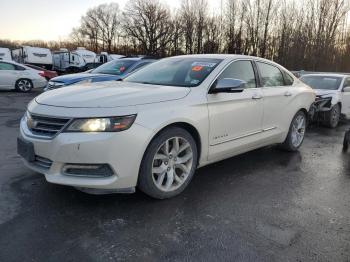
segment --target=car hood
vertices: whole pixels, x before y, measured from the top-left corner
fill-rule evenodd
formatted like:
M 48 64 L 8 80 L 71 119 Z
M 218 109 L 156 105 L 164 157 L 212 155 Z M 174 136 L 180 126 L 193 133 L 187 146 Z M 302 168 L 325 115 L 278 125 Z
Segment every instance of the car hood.
M 331 97 L 336 95 L 338 94 L 338 90 L 328 90 L 318 89 L 314 89 L 314 90 L 316 94 L 316 96 L 327 97 L 327 96 Z
M 83 73 L 78 73 L 76 74 L 70 74 L 56 77 L 51 79 L 50 81 L 57 82 L 65 83 L 67 85 L 79 82 L 84 80 L 97 78 L 102 80 L 103 79 L 108 79 L 112 80 L 114 79 L 118 79 L 122 78 L 120 76 L 104 74 Z
M 39 104 L 59 107 L 82 108 L 104 108 L 130 106 L 176 100 L 183 98 L 189 94 L 191 88 L 142 84 L 127 82 L 116 82 L 111 82 L 91 83 L 83 84 L 79 84 L 69 87 L 53 90 L 42 94 L 35 98 L 35 101 Z

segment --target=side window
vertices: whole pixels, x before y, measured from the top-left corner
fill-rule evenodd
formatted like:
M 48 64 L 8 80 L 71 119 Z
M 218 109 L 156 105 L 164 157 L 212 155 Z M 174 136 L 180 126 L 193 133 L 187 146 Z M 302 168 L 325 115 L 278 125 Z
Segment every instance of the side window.
M 276 67 L 265 63 L 257 62 L 258 67 L 260 72 L 261 78 L 261 83 L 263 87 L 270 87 L 279 86 L 283 86 L 285 85 L 283 76 L 281 71 Z
M 218 78 L 218 79 L 231 78 L 242 80 L 246 82 L 247 82 L 246 87 L 247 88 L 255 88 L 257 87 L 255 75 L 251 61 L 237 61 L 232 63 L 221 73 L 221 74 Z
M 15 70 L 22 71 L 27 70 L 25 68 L 17 65 L 15 68 L 17 69 Z
M 289 73 L 285 72 L 284 71 L 284 76 L 285 84 L 286 86 L 290 86 L 293 85 L 294 81 L 294 80 L 290 75 Z
M 349 78 L 345 79 L 345 80 L 343 88 L 348 87 L 350 87 L 350 78 Z
M 15 66 L 11 64 L 0 62 L 0 70 L 15 70 Z

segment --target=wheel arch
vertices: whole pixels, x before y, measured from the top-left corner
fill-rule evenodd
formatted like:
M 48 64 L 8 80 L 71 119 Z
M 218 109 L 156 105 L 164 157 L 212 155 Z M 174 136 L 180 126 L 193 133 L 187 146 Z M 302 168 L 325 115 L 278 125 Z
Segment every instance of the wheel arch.
M 165 125 L 156 131 L 153 135 L 149 141 L 145 150 L 144 154 L 146 153 L 148 146 L 157 135 L 167 129 L 173 127 L 178 127 L 183 129 L 190 133 L 191 135 L 194 139 L 196 143 L 197 149 L 197 160 L 199 161 L 201 156 L 202 148 L 202 139 L 200 134 L 198 130 L 194 125 L 184 121 L 179 121 L 177 122 L 169 123 Z
M 33 85 L 33 80 L 27 77 L 21 77 L 17 79 L 16 82 L 16 83 L 22 80 L 27 80 L 31 82 Z
M 342 102 L 340 100 L 337 104 L 339 105 L 340 109 L 341 111 L 342 109 Z

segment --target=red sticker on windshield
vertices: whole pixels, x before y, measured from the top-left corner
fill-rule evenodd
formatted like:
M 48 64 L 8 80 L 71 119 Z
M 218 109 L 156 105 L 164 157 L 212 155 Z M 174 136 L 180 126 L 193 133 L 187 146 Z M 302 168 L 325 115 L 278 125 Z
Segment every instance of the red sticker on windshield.
M 120 70 L 122 73 L 125 69 L 125 68 L 124 66 L 120 67 L 119 71 Z
M 197 72 L 202 70 L 203 68 L 203 66 L 194 66 L 193 68 L 192 66 L 192 71 L 196 71 Z

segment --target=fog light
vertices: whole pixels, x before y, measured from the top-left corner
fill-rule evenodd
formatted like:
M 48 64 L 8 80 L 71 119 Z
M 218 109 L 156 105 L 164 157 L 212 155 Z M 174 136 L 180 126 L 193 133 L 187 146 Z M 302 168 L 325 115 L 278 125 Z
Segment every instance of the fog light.
M 114 174 L 112 168 L 107 164 L 66 164 L 63 168 L 63 173 L 68 176 L 85 177 L 94 178 L 98 178 L 109 177 L 113 175 Z

